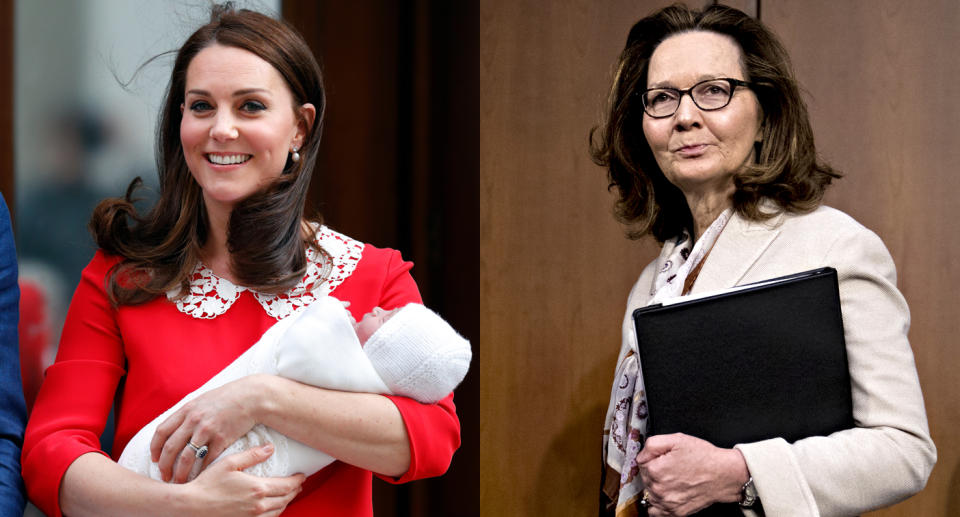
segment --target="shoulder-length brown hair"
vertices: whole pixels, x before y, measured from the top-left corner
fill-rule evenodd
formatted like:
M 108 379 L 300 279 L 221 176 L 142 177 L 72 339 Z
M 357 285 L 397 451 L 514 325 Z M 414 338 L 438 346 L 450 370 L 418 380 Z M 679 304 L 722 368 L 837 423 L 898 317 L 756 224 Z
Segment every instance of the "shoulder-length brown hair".
M 692 216 L 681 191 L 666 179 L 646 142 L 642 127 L 644 112 L 640 92 L 646 89 L 649 61 L 656 47 L 669 36 L 688 31 L 708 31 L 731 36 L 742 50 L 744 71 L 763 111 L 762 142 L 757 144 L 754 165 L 745 168 L 734 176 L 733 206 L 743 217 L 762 221 L 774 215 L 760 210 L 763 199 L 772 200 L 782 211 L 801 212 L 812 210 L 820 204 L 827 185 L 840 174 L 818 159 L 807 112 L 786 51 L 775 35 L 759 22 L 736 9 L 714 4 L 699 12 L 676 4 L 663 9 L 637 22 L 632 28 L 621 56 L 609 100 L 609 111 L 605 124 L 593 128 L 590 133 L 591 154 L 595 162 L 608 170 L 609 188 L 618 190 L 615 212 L 619 220 L 627 225 L 630 239 L 652 234 L 660 242 L 679 234 L 685 228 L 692 230 Z
M 229 4 L 213 6 L 210 21 L 191 35 L 177 53 L 157 130 L 156 158 L 159 175 L 159 199 L 150 212 L 142 216 L 134 208 L 133 195 L 140 182 L 139 178 L 132 182 L 124 198 L 108 199 L 97 205 L 89 225 L 100 248 L 124 259 L 109 273 L 107 290 L 114 303 L 127 304 L 142 303 L 172 289 L 178 289 L 182 296 L 188 292 L 190 276 L 199 261 L 199 253 L 207 238 L 208 222 L 201 189 L 187 168 L 180 140 L 181 105 L 184 100 L 187 69 L 192 59 L 204 48 L 216 44 L 244 49 L 262 58 L 278 71 L 292 92 L 295 108 L 310 102 L 316 109 L 315 122 L 308 129 L 298 163 L 288 158 L 281 176 L 269 185 L 235 205 L 229 221 L 227 245 L 231 255 L 231 270 L 241 284 L 262 292 L 276 293 L 290 288 L 302 278 L 306 268 L 305 246 L 314 246 L 315 235 L 303 235 L 304 206 L 319 147 L 325 103 L 325 95 L 320 67 L 301 35 L 289 24 L 249 10 L 236 10 Z

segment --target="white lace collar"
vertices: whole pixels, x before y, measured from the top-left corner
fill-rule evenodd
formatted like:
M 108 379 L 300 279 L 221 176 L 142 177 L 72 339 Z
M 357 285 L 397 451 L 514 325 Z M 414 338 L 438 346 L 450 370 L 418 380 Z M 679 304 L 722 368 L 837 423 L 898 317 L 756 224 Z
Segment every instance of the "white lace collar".
M 226 312 L 245 290 L 249 290 L 266 312 L 275 319 L 280 320 L 298 312 L 321 296 L 327 295 L 351 275 L 361 257 L 364 244 L 323 226 L 319 226 L 316 243 L 329 255 L 329 259 L 310 248 L 306 251 L 308 262 L 306 271 L 302 280 L 290 290 L 276 295 L 263 294 L 235 284 L 214 274 L 211 270 L 199 262 L 194 270 L 189 293 L 180 300 L 175 300 L 178 291 L 167 292 L 168 299 L 174 302 L 180 311 L 197 319 L 212 319 Z

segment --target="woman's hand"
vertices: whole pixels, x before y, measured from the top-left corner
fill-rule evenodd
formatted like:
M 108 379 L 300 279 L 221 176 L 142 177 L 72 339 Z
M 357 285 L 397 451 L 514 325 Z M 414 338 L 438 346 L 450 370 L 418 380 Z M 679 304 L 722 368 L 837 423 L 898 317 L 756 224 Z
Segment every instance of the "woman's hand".
M 189 484 L 166 484 L 123 468 L 101 453 L 89 452 L 81 455 L 68 467 L 60 486 L 60 506 L 64 515 L 90 517 L 175 515 L 183 517 L 205 517 L 261 515 L 275 516 L 282 512 L 300 491 L 305 478 L 301 473 L 286 477 L 262 478 L 241 471 L 269 459 L 274 447 L 269 444 L 227 456 L 203 472 Z
M 269 444 L 230 455 L 201 473 L 196 479 L 184 486 L 199 512 L 196 513 L 205 517 L 228 516 L 278 516 L 301 490 L 301 485 L 306 478 L 301 474 L 277 478 L 263 478 L 245 473 L 242 470 L 266 460 L 273 452 L 273 446 Z
M 641 478 L 648 493 L 648 514 L 652 517 L 689 515 L 716 502 L 738 502 L 742 486 L 750 478 L 743 455 L 737 449 L 721 449 L 704 440 L 683 434 L 653 436 L 647 439 L 637 458 Z
M 157 427 L 150 446 L 152 460 L 157 462 L 164 481 L 185 482 L 197 458 L 194 450 L 188 447 L 188 442 L 200 447 L 206 446 L 209 450 L 203 459 L 205 467 L 213 461 L 230 445 L 259 423 L 257 415 L 260 409 L 259 400 L 262 390 L 257 388 L 261 376 L 253 375 L 233 381 L 199 396 L 182 407 Z

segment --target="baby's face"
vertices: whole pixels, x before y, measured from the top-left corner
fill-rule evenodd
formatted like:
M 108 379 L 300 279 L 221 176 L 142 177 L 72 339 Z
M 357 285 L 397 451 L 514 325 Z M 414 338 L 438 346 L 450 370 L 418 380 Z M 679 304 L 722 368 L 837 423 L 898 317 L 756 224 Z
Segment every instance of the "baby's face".
M 354 328 L 360 341 L 361 345 L 365 344 L 369 337 L 387 321 L 391 317 L 401 309 L 398 308 L 388 311 L 376 306 L 372 311 L 364 315 L 360 321 L 354 323 Z

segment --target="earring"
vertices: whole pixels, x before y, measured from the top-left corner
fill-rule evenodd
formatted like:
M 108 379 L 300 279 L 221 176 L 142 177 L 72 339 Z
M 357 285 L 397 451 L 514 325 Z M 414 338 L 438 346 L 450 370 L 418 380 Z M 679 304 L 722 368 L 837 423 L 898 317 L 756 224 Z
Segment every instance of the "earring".
M 296 163 L 300 160 L 300 155 L 298 151 L 298 148 L 294 147 L 292 150 L 291 156 L 291 160 Z

